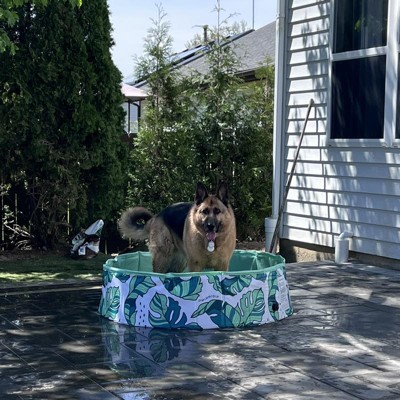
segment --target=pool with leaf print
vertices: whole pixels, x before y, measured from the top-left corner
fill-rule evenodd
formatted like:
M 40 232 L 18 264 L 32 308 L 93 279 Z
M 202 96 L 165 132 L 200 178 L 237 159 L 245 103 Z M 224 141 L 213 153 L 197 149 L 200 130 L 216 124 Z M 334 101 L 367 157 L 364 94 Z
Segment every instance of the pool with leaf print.
M 250 327 L 280 320 L 292 315 L 293 311 L 290 298 L 289 287 L 286 277 L 285 261 L 281 256 L 259 251 L 235 250 L 227 272 L 211 271 L 158 274 L 152 272 L 152 260 L 149 252 L 139 252 L 123 254 L 109 260 L 104 264 L 102 294 L 98 310 L 100 315 L 118 323 L 141 327 L 176 329 L 204 329 Z

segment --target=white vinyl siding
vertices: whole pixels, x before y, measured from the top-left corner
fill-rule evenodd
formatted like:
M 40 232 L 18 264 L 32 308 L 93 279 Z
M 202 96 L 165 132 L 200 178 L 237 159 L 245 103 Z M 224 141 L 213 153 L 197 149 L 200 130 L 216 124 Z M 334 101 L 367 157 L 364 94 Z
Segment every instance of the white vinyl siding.
M 337 236 L 344 230 L 352 231 L 355 237 L 350 240 L 350 249 L 362 253 L 400 259 L 400 152 L 394 141 L 391 147 L 367 143 L 363 145 L 348 143 L 340 148 L 329 142 L 329 113 L 331 45 L 332 0 L 286 0 L 285 53 L 284 88 L 285 92 L 282 131 L 283 142 L 282 155 L 283 165 L 282 194 L 290 172 L 310 98 L 314 99 L 315 105 L 311 112 L 284 213 L 281 238 L 305 243 L 334 247 Z M 394 121 L 385 121 L 391 126 Z

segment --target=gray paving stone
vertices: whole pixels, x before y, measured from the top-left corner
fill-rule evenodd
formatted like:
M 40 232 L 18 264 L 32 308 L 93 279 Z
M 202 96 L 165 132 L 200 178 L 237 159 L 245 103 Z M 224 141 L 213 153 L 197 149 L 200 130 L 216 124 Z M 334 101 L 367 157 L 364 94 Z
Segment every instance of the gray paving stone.
M 117 392 L 118 396 L 125 400 L 149 399 L 156 400 L 180 400 L 185 399 L 206 400 L 218 398 L 219 399 L 236 400 L 240 399 L 257 400 L 262 400 L 261 396 L 241 386 L 236 384 L 229 380 L 225 380 L 219 379 L 200 382 L 199 381 L 191 382 L 182 382 L 179 386 L 167 388 L 152 388 L 140 389 L 133 392 Z
M 338 266 L 331 261 L 317 263 L 291 264 L 286 267 L 295 312 L 293 316 L 282 321 L 248 329 L 236 329 L 201 331 L 160 330 L 131 327 L 117 324 L 99 317 L 97 310 L 100 299 L 100 289 L 97 282 L 91 287 L 48 286 L 44 289 L 24 287 L 17 290 L 0 289 L 0 399 L 33 399 L 62 398 L 65 393 L 73 399 L 210 399 L 214 398 L 235 399 L 311 400 L 316 399 L 382 399 L 387 400 L 400 399 L 400 295 L 400 272 L 358 263 Z
M 341 377 L 337 379 L 325 380 L 325 382 L 343 391 L 349 392 L 362 399 L 369 400 L 398 400 L 400 395 L 400 379 L 398 373 L 394 373 L 376 372 L 378 373 L 366 375 Z
M 276 400 L 319 400 L 323 399 L 352 400 L 357 398 L 355 397 L 320 381 L 298 372 L 292 372 L 287 374 L 275 375 L 270 375 L 267 373 L 263 376 L 251 377 L 234 381 L 239 385 L 260 395 L 265 399 Z
M 368 374 L 372 374 L 380 372 L 374 366 L 361 363 L 339 354 L 328 354 L 320 349 L 319 351 L 301 352 L 289 352 L 278 355 L 274 355 L 272 359 L 297 371 L 314 378 L 323 380 L 356 375 Z

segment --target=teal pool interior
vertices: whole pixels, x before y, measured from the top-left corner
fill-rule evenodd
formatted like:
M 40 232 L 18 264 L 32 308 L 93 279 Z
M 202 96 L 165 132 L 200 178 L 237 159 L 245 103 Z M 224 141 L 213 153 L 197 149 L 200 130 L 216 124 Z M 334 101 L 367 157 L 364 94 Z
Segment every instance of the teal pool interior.
M 284 267 L 285 261 L 281 256 L 259 251 L 249 250 L 235 250 L 231 259 L 228 272 L 232 275 L 244 273 L 258 272 L 278 267 Z M 122 254 L 112 259 L 107 260 L 104 266 L 104 271 L 117 272 L 123 272 L 127 273 L 138 272 L 142 274 L 153 274 L 152 269 L 152 258 L 150 252 L 142 252 L 138 252 Z M 186 269 L 183 273 L 163 274 L 156 275 L 192 275 L 194 276 L 208 274 L 220 274 L 224 272 L 211 270 L 207 270 L 200 272 L 190 272 Z

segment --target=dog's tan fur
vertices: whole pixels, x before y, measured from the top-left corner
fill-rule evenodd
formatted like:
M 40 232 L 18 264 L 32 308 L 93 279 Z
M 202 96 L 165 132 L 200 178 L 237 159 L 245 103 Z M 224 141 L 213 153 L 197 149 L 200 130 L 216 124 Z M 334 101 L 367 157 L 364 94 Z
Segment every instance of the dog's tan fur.
M 171 205 L 154 216 L 145 208 L 137 207 L 126 210 L 122 215 L 119 224 L 120 233 L 125 237 L 141 240 L 148 239 L 149 247 L 153 260 L 153 270 L 158 273 L 181 272 L 188 266 L 189 271 L 201 271 L 206 268 L 217 270 L 226 271 L 236 243 L 236 229 L 234 213 L 228 199 L 228 192 L 225 183 L 220 184 L 215 195 L 209 195 L 207 190 L 203 184 L 197 183 L 195 203 L 179 203 Z M 214 251 L 208 251 L 210 240 L 216 245 Z M 137 224 L 141 220 L 143 224 Z
M 236 244 L 236 229 L 234 213 L 232 208 L 228 201 L 228 196 L 226 186 L 220 186 L 217 191 L 216 195 L 208 195 L 197 188 L 196 201 L 190 210 L 184 226 L 184 248 L 188 261 L 190 271 L 200 271 L 207 267 L 216 270 L 224 271 L 228 270 L 230 260 Z M 206 234 L 206 227 L 209 222 L 215 225 L 217 230 L 215 234 L 215 250 L 210 253 L 207 249 L 209 241 Z

